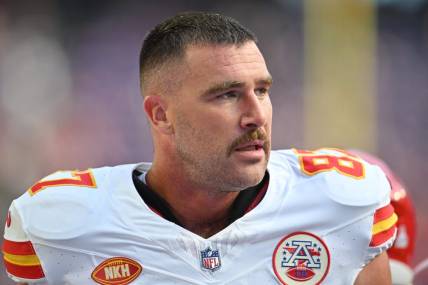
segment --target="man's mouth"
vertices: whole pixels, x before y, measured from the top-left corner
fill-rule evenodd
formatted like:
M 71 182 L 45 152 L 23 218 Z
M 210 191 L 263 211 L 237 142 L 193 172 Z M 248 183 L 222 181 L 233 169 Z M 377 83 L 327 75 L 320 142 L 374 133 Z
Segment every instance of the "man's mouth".
M 257 157 L 261 158 L 266 155 L 268 155 L 270 144 L 267 136 L 262 129 L 256 129 L 258 130 L 253 130 L 246 133 L 242 135 L 234 141 L 231 145 L 228 150 L 228 156 L 230 156 L 234 153 L 238 154 L 247 156 Z
M 234 149 L 237 151 L 256 151 L 262 149 L 263 149 L 264 143 L 264 141 L 262 140 L 253 140 L 255 141 L 250 141 L 239 145 Z

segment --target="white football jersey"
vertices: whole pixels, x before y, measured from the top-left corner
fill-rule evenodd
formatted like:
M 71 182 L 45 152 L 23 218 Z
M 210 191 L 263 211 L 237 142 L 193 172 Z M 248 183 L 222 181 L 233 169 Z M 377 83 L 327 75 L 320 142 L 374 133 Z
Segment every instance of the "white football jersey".
M 342 151 L 333 149 L 323 149 L 312 152 L 294 150 L 272 151 L 268 166 L 269 184 L 263 199 L 250 211 L 210 238 L 203 238 L 163 218 L 145 203 L 137 191 L 132 179 L 132 173 L 137 168 L 144 174 L 150 168 L 150 164 L 125 165 L 70 172 L 57 172 L 36 183 L 23 195 L 12 202 L 6 224 L 3 247 L 5 265 L 9 276 L 16 281 L 51 285 L 70 284 L 218 284 L 352 284 L 364 265 L 391 246 L 394 238 L 396 217 L 389 203 L 389 184 L 380 169 Z

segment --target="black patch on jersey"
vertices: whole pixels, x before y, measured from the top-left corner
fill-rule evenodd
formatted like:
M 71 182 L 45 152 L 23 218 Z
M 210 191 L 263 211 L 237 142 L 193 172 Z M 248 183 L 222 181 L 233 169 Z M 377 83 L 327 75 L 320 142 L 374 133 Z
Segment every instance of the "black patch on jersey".
M 141 172 L 137 169 L 135 169 L 132 174 L 133 182 L 140 196 L 147 205 L 158 212 L 163 218 L 180 226 L 182 226 L 176 217 L 174 216 L 168 203 L 140 179 Z M 266 171 L 265 175 L 260 183 L 252 187 L 250 187 L 240 192 L 234 202 L 229 215 L 229 225 L 244 215 L 248 210 L 251 204 L 262 191 L 266 192 L 266 189 L 269 182 L 269 173 Z M 260 201 L 264 198 L 262 197 Z
M 258 184 L 252 187 L 250 187 L 240 192 L 233 204 L 229 218 L 229 223 L 233 223 L 236 220 L 240 218 L 246 213 L 247 213 L 249 208 L 251 204 L 256 198 L 261 191 L 266 191 L 266 187 L 268 186 L 269 180 L 269 173 L 266 171 L 262 181 Z M 261 197 L 260 202 L 263 198 L 265 193 L 263 193 L 263 197 Z
M 133 182 L 140 196 L 143 200 L 149 207 L 154 209 L 161 214 L 161 216 L 167 220 L 176 224 L 182 226 L 173 214 L 167 202 L 155 192 L 148 187 L 143 181 L 138 177 L 143 173 L 136 169 L 132 173 Z

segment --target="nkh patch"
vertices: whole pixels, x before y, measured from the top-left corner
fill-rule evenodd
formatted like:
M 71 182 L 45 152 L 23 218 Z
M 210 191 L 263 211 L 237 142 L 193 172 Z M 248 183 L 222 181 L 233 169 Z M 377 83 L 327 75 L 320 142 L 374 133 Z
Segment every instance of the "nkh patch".
M 201 265 L 202 269 L 209 270 L 213 272 L 214 271 L 218 270 L 221 266 L 221 262 L 219 250 L 213 250 L 209 247 L 204 250 L 201 251 L 201 256 L 200 254 L 201 260 Z
M 142 271 L 142 266 L 137 262 L 131 259 L 124 257 L 114 257 L 105 260 L 97 266 L 94 270 L 91 275 L 92 279 L 99 284 L 106 285 L 125 285 L 130 283 L 138 277 Z
M 282 238 L 280 242 L 277 245 L 273 253 L 272 260 L 273 267 L 275 274 L 281 283 L 285 285 L 294 284 L 300 284 L 305 285 L 320 284 L 324 279 L 329 271 L 330 261 L 330 255 L 327 246 L 321 239 L 312 233 L 304 232 L 296 232 Z

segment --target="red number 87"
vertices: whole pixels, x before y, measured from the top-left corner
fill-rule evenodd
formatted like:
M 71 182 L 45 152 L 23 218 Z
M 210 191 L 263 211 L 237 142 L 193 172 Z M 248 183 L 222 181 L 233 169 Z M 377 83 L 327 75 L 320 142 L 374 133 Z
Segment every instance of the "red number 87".
M 49 187 L 62 186 L 74 186 L 85 187 L 96 188 L 97 186 L 93 174 L 91 170 L 84 171 L 60 171 L 66 176 L 70 176 L 72 177 L 67 177 L 49 180 L 42 180 L 38 182 L 28 189 L 29 194 L 32 196 Z
M 358 160 L 358 158 L 344 151 L 334 149 L 340 153 L 339 155 L 327 154 L 320 154 L 315 151 L 295 150 L 297 152 L 302 171 L 308 175 L 314 175 L 321 172 L 334 170 L 342 174 L 353 178 L 358 179 L 364 178 L 365 174 L 364 166 L 362 162 Z

